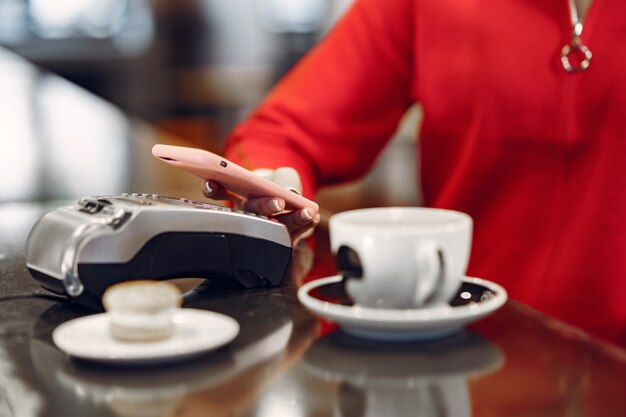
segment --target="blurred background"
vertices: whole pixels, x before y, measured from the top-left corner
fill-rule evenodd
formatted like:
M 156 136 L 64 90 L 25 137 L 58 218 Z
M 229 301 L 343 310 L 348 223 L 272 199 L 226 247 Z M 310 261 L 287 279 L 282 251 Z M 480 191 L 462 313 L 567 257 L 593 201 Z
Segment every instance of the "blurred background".
M 301 57 L 316 44 L 350 6 L 350 0 L 0 0 L 0 202 L 40 201 L 77 198 L 87 195 L 144 192 L 199 198 L 199 181 L 183 173 L 176 173 L 151 158 L 149 150 L 153 143 L 162 142 L 200 147 L 219 152 L 229 131 L 255 107 L 279 78 Z M 418 109 L 411 109 L 390 145 L 372 173 L 362 181 L 324 190 L 317 199 L 333 211 L 376 204 L 419 205 L 420 198 L 415 185 L 415 131 L 420 118 Z

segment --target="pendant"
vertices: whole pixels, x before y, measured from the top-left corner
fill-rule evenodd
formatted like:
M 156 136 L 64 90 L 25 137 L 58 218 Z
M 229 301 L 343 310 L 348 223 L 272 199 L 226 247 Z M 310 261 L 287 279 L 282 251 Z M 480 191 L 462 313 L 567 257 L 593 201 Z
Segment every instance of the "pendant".
M 565 70 L 570 73 L 580 72 L 583 71 L 589 67 L 592 54 L 588 47 L 578 41 L 564 46 L 561 50 L 561 62 Z
M 581 38 L 583 30 L 583 26 L 582 22 L 578 20 L 578 15 L 573 2 L 570 2 L 570 9 L 572 21 L 572 31 L 570 44 L 566 44 L 561 50 L 561 62 L 565 70 L 570 73 L 580 72 L 583 71 L 589 67 L 592 54 L 588 47 L 582 43 Z

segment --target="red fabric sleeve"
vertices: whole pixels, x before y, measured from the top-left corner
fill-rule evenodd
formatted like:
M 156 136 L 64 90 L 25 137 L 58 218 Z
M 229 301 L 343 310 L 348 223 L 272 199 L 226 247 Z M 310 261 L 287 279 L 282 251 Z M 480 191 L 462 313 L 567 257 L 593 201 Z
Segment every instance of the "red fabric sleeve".
M 412 49 L 413 2 L 409 0 L 362 0 L 356 2 L 344 17 L 316 48 L 312 51 L 286 75 L 247 120 L 237 127 L 227 142 L 226 157 L 248 168 L 292 166 L 301 174 L 304 195 L 313 196 L 317 186 L 353 180 L 366 173 L 392 134 L 405 110 L 411 105 Z

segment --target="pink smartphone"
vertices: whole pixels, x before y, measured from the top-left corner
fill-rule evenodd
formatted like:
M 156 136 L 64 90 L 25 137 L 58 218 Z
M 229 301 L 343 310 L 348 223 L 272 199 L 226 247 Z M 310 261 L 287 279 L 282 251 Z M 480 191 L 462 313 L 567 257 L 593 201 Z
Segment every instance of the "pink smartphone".
M 158 144 L 152 148 L 152 153 L 155 157 L 164 161 L 169 164 L 183 169 L 205 180 L 214 180 L 230 191 L 246 198 L 263 197 L 279 197 L 285 200 L 288 209 L 312 208 L 317 212 L 319 208 L 318 204 L 273 182 L 261 177 L 246 169 L 218 155 L 205 150 L 193 148 Z

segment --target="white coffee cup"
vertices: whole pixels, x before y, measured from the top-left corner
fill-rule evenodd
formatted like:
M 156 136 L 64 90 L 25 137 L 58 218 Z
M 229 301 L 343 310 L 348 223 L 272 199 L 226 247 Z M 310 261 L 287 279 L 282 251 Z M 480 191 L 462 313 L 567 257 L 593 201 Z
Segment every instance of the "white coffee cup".
M 357 305 L 376 308 L 418 308 L 445 305 L 456 295 L 466 271 L 471 247 L 472 220 L 469 215 L 457 211 L 429 208 L 407 207 L 386 207 L 353 210 L 335 214 L 330 220 L 331 248 L 335 256 L 340 273 L 345 277 L 347 293 Z

